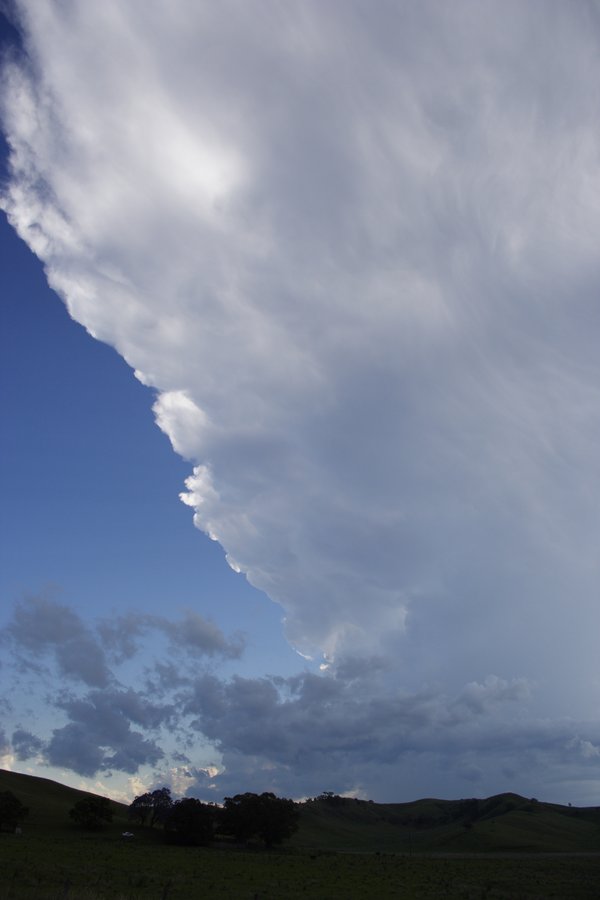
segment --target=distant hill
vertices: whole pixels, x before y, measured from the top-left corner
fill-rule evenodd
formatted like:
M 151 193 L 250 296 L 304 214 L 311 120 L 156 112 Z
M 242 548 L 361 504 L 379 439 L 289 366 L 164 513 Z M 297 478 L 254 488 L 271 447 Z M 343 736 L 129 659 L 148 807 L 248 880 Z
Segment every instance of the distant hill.
M 294 844 L 327 849 L 348 849 L 412 853 L 551 852 L 600 852 L 600 807 L 578 808 L 541 802 L 510 793 L 505 793 L 485 799 L 447 800 L 426 799 L 402 804 L 377 804 L 372 802 L 336 797 L 319 798 L 303 804 L 300 828 L 293 840 Z
M 477 853 L 600 852 L 600 807 L 576 808 L 527 799 L 516 794 L 508 793 L 484 799 L 443 800 L 429 799 L 397 804 L 383 804 L 328 795 L 300 804 L 300 828 L 291 841 L 292 846 L 313 848 L 317 850 L 347 850 L 386 853 Z M 69 819 L 69 810 L 86 793 L 44 778 L 0 770 L 0 791 L 10 790 L 31 810 L 25 828 L 36 831 L 48 828 L 55 832 L 71 833 L 74 827 Z M 131 826 L 127 818 L 127 806 L 113 801 L 115 818 L 110 830 L 115 833 Z

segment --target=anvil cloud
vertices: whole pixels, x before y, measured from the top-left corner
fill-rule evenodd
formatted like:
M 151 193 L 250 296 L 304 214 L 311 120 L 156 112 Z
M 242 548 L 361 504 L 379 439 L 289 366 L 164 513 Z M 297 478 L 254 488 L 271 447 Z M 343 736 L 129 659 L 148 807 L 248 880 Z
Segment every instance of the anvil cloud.
M 599 303 L 600 145 L 598 18 L 595 5 L 533 2 L 255 2 L 83 3 L 18 3 L 28 54 L 6 62 L 1 108 L 13 165 L 2 203 L 12 224 L 45 265 L 50 283 L 91 335 L 114 346 L 144 383 L 156 389 L 155 420 L 191 467 L 183 499 L 193 510 L 195 525 L 223 546 L 231 564 L 284 609 L 286 637 L 301 653 L 323 662 L 318 691 L 328 690 L 328 739 L 301 751 L 334 771 L 358 731 L 375 739 L 350 767 L 347 788 L 367 783 L 367 760 L 381 773 L 404 753 L 442 755 L 458 745 L 474 773 L 495 769 L 501 732 L 511 748 L 561 746 L 568 757 L 578 740 L 595 747 L 600 685 L 597 650 L 600 439 Z M 289 773 L 297 770 L 299 755 L 280 735 L 317 735 L 324 695 L 309 697 L 312 682 L 306 672 L 296 686 L 256 683 L 199 681 L 181 708 L 201 733 L 237 761 L 270 758 L 258 721 L 272 722 L 272 753 Z M 485 737 L 472 723 L 500 698 L 520 710 Z M 86 683 L 107 691 L 108 675 L 97 664 Z M 80 664 L 62 649 L 63 673 Z M 247 725 L 242 712 L 252 700 L 259 705 Z M 238 645 L 217 636 L 232 659 Z

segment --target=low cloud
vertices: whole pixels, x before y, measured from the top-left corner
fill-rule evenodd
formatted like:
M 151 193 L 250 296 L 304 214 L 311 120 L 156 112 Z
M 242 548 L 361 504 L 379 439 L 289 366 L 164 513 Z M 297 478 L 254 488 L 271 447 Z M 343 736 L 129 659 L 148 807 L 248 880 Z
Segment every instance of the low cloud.
M 41 723 L 34 731 L 18 726 L 4 743 L 18 761 L 30 759 L 89 778 L 124 773 L 131 776 L 144 773 L 145 783 L 167 783 L 178 793 L 214 799 L 248 789 L 269 790 L 299 798 L 330 790 L 383 800 L 429 794 L 448 796 L 472 793 L 474 784 L 487 793 L 508 789 L 541 794 L 540 773 L 557 785 L 579 779 L 583 787 L 594 776 L 600 739 L 597 722 L 562 718 L 543 719 L 533 713 L 537 688 L 522 677 L 510 679 L 492 675 L 460 685 L 455 690 L 423 685 L 417 691 L 399 688 L 400 674 L 389 659 L 345 658 L 320 673 L 304 671 L 291 676 L 225 677 L 218 674 L 210 654 L 203 670 L 194 654 L 163 662 L 154 641 L 158 633 L 169 642 L 171 635 L 146 623 L 136 634 L 136 656 L 145 661 L 142 670 L 129 669 L 133 656 L 114 668 L 107 686 L 93 689 L 60 671 L 49 692 L 44 673 L 29 672 L 29 695 L 39 692 L 31 678 L 46 686 L 46 710 L 51 712 L 51 729 Z M 39 649 L 36 628 L 9 630 L 12 641 L 20 635 L 33 653 Z M 87 636 L 95 631 L 59 608 L 59 621 L 71 622 L 70 641 L 83 630 Z M 55 631 L 53 646 L 64 631 Z
M 12 750 L 19 761 L 37 756 L 51 766 L 71 770 L 85 776 L 116 771 L 132 774 L 165 758 L 165 752 L 157 741 L 165 741 L 166 733 L 176 737 L 185 727 L 180 691 L 202 670 L 202 664 L 239 657 L 244 644 L 241 638 L 226 639 L 218 627 L 195 612 L 186 612 L 180 620 L 133 613 L 88 625 L 71 607 L 42 597 L 30 597 L 15 604 L 13 613 L 0 635 L 6 654 L 4 668 L 5 679 L 12 678 L 21 701 L 37 705 L 34 698 L 45 692 L 45 708 L 67 722 L 52 729 L 51 736 L 41 737 L 19 726 L 13 731 Z M 133 680 L 126 667 L 139 655 L 144 660 Z M 166 652 L 171 662 L 160 658 Z M 49 669 L 39 662 L 45 659 Z
M 215 778 L 202 773 L 188 792 L 201 791 L 204 796 L 241 791 L 248 782 L 262 790 L 274 790 L 299 796 L 314 795 L 325 789 L 384 799 L 432 794 L 444 797 L 467 793 L 474 782 L 484 791 L 519 790 L 526 794 L 549 778 L 566 782 L 576 769 L 583 778 L 599 732 L 597 724 L 532 718 L 529 712 L 530 686 L 519 679 L 509 682 L 492 675 L 479 684 L 469 683 L 455 697 L 432 689 L 411 694 L 365 685 L 357 691 L 356 683 L 308 674 L 289 679 L 233 679 L 227 683 L 208 676 L 197 681 L 185 712 L 197 714 L 191 726 L 210 737 L 222 754 L 222 768 Z M 578 730 L 586 731 L 587 740 L 572 737 Z
M 103 651 L 92 633 L 72 609 L 43 597 L 29 597 L 16 605 L 12 619 L 3 632 L 10 640 L 17 651 L 36 659 L 40 656 L 48 655 L 54 658 L 59 672 L 69 679 L 82 681 L 91 687 L 104 687 L 110 682 L 110 674 Z
M 147 728 L 156 728 L 171 712 L 152 707 L 129 692 L 94 692 L 82 699 L 67 699 L 56 704 L 65 711 L 71 721 L 65 726 L 55 730 L 46 748 L 47 761 L 52 765 L 71 769 L 79 774 L 91 776 L 99 772 L 113 769 L 133 774 L 142 766 L 158 762 L 165 755 L 159 746 L 140 732 L 131 728 L 132 721 Z
M 371 766 L 398 764 L 408 755 L 436 752 L 442 743 L 449 751 L 451 746 L 465 744 L 465 731 L 472 739 L 474 723 L 480 718 L 496 733 L 495 717 L 499 706 L 522 701 L 526 687 L 518 683 L 510 684 L 492 676 L 482 685 L 469 684 L 457 698 L 428 690 L 411 694 L 364 685 L 361 690 L 352 682 L 306 673 L 289 679 L 245 679 L 237 677 L 226 683 L 208 675 L 196 681 L 185 709 L 186 713 L 197 715 L 192 725 L 211 739 L 224 754 L 262 758 L 269 765 L 303 774 L 305 780 L 310 772 L 313 785 L 327 773 L 348 788 L 346 768 L 356 772 Z M 477 704 L 464 704 L 464 696 L 477 695 Z M 365 774 L 355 780 L 364 784 Z
M 221 656 L 225 658 L 235 659 L 240 657 L 244 648 L 244 640 L 240 637 L 231 640 L 227 640 L 220 629 L 213 623 L 194 612 L 188 610 L 181 621 L 173 622 L 157 617 L 152 617 L 151 621 L 154 626 L 168 635 L 174 646 L 195 655 Z
M 152 630 L 166 635 L 170 641 L 172 652 L 185 653 L 195 657 L 217 657 L 235 659 L 242 655 L 245 644 L 244 638 L 240 635 L 227 639 L 221 630 L 213 622 L 190 610 L 186 610 L 179 622 L 155 615 L 131 613 L 98 623 L 98 631 L 103 643 L 110 651 L 118 663 L 134 656 L 138 649 L 138 639 Z
M 17 759 L 23 761 L 40 755 L 44 748 L 44 742 L 38 737 L 30 732 L 23 729 L 16 729 L 12 736 L 12 748 Z
M 82 682 L 90 687 L 103 688 L 114 682 L 114 675 L 109 666 L 106 654 L 110 656 L 111 664 L 117 666 L 131 659 L 139 652 L 141 642 L 151 632 L 168 638 L 168 651 L 178 657 L 182 654 L 191 661 L 206 658 L 237 659 L 243 654 L 244 640 L 241 634 L 228 639 L 214 623 L 195 612 L 185 611 L 180 621 L 154 615 L 131 613 L 98 622 L 95 627 L 88 626 L 72 608 L 40 596 L 33 596 L 17 602 L 8 624 L 0 632 L 0 639 L 12 649 L 23 665 L 35 669 L 40 659 L 46 657 L 53 660 L 60 675 L 70 680 Z

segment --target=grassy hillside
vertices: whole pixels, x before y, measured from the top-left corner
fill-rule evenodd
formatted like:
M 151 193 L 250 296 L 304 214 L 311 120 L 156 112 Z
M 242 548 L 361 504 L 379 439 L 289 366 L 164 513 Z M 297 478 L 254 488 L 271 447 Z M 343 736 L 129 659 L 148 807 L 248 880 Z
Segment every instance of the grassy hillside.
M 337 798 L 302 803 L 300 828 L 289 847 L 274 851 L 169 846 L 163 842 L 161 831 L 134 827 L 135 840 L 123 841 L 120 832 L 131 827 L 124 805 L 114 803 L 114 824 L 98 832 L 83 832 L 69 820 L 69 809 L 85 794 L 52 781 L 0 770 L 0 791 L 10 790 L 31 810 L 21 836 L 0 832 L 0 900 L 184 900 L 205 895 L 213 900 L 236 898 L 285 900 L 399 900 L 453 898 L 499 900 L 547 900 L 552 897 L 573 900 L 597 900 L 600 881 L 600 811 L 537 803 L 509 794 L 478 801 L 423 800 L 405 804 L 381 804 Z M 574 855 L 549 856 L 538 851 L 566 851 Z
M 401 804 L 382 804 L 333 796 L 301 804 L 300 827 L 290 843 L 292 847 L 331 851 L 344 850 L 393 853 L 567 852 L 600 852 L 600 807 L 574 808 L 530 800 L 515 794 L 503 794 L 482 800 L 471 799 L 454 801 L 427 799 Z M 85 793 L 46 779 L 0 770 L 0 791 L 10 790 L 31 810 L 25 824 L 27 831 L 51 828 L 54 834 L 73 835 L 76 828 L 69 819 L 69 810 Z M 113 802 L 114 820 L 107 833 L 113 835 L 132 827 L 127 818 L 127 806 Z M 158 833 L 145 829 L 145 840 L 156 840 Z
M 48 779 L 8 771 L 0 769 L 0 791 L 11 791 L 30 811 L 24 823 L 25 829 L 36 831 L 51 828 L 54 833 L 62 831 L 72 832 L 75 828 L 69 817 L 69 812 L 77 801 L 91 794 L 69 787 Z M 112 801 L 114 821 L 110 829 L 122 831 L 127 823 L 127 807 L 122 804 Z
M 503 794 L 486 799 L 450 801 L 427 799 L 405 804 L 376 804 L 371 802 L 339 798 L 311 801 L 303 806 L 300 828 L 294 839 L 294 845 L 328 849 L 346 849 L 412 853 L 533 852 L 600 852 L 600 808 L 575 808 L 529 800 L 514 794 Z

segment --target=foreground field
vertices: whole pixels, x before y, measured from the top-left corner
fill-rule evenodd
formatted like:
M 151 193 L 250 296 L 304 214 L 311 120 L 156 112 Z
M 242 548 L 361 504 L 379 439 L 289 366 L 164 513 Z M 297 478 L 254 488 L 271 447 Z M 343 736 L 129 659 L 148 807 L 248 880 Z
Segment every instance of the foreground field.
M 21 835 L 0 832 L 0 900 L 271 900 L 335 900 L 403 898 L 477 900 L 597 900 L 600 896 L 600 811 L 597 807 L 574 809 L 546 804 L 513 795 L 501 795 L 482 801 L 423 800 L 408 804 L 374 804 L 337 798 L 303 804 L 299 831 L 282 851 L 192 848 L 164 845 L 162 830 L 132 826 L 124 806 L 114 803 L 114 822 L 98 833 L 81 832 L 69 818 L 69 809 L 85 794 L 55 782 L 0 770 L 0 790 L 12 790 L 30 810 Z M 120 833 L 133 827 L 137 836 L 125 841 Z
M 180 900 L 199 898 L 265 900 L 379 898 L 453 898 L 499 900 L 503 898 L 530 900 L 562 900 L 598 900 L 600 883 L 600 855 L 561 855 L 440 857 L 363 853 L 312 853 L 295 850 L 275 852 L 186 848 L 123 841 L 115 836 L 16 836 L 0 834 L 0 900 Z

